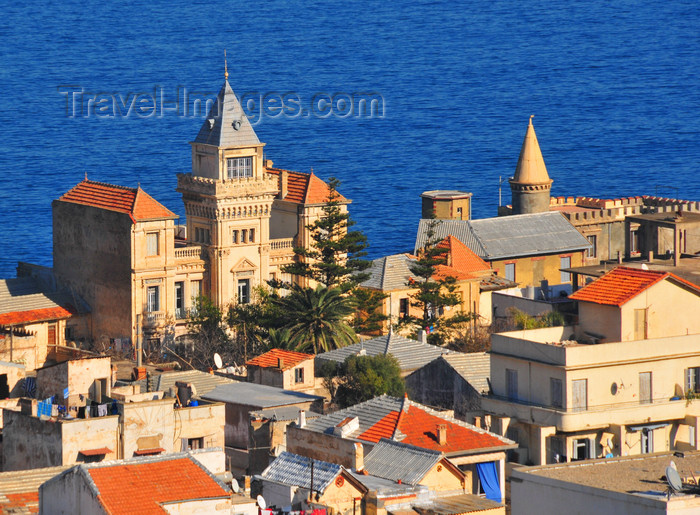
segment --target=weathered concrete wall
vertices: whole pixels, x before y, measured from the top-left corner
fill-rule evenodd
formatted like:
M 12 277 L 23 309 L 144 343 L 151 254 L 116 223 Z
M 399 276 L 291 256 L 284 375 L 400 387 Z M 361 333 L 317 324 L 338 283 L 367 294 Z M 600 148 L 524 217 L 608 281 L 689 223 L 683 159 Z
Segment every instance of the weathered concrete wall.
M 285 388 L 284 383 L 283 371 L 279 370 L 278 368 L 258 367 L 253 366 L 248 368 L 248 381 L 253 383 L 266 385 L 278 388 Z
M 81 472 L 77 468 L 73 468 L 41 485 L 39 489 L 39 513 L 43 515 L 97 515 L 106 514 Z
M 174 429 L 174 399 L 167 398 L 162 400 L 147 401 L 136 403 L 128 403 L 118 405 L 123 418 L 123 429 L 122 440 L 123 458 L 131 458 L 141 445 L 141 449 L 158 447 L 163 448 L 167 452 L 180 451 L 180 446 L 175 450 L 173 441 Z
M 364 454 L 369 452 L 373 446 L 368 443 L 361 443 L 333 436 L 295 427 L 289 426 L 287 430 L 287 451 L 296 454 L 320 460 L 339 464 L 351 469 L 363 469 Z
M 23 393 L 23 380 L 25 377 L 25 366 L 21 364 L 8 362 L 4 361 L 0 361 L 0 376 L 5 376 L 7 387 L 7 392 L 6 390 L 7 397 L 20 397 Z M 0 393 L 0 399 L 6 398 L 2 391 Z
M 94 337 L 99 339 L 103 334 L 107 337 L 124 337 L 132 335 L 131 292 L 132 221 L 127 214 L 57 200 L 52 203 L 53 213 L 53 243 L 54 271 L 59 281 L 72 287 L 91 306 Z
M 47 367 L 37 370 L 37 398 L 46 398 L 54 395 L 59 400 L 63 399 L 64 388 L 69 388 L 69 396 L 66 403 L 70 406 L 85 405 L 85 401 L 80 399 L 80 395 L 99 401 L 96 397 L 96 382 L 101 379 L 105 388 L 102 394 L 109 397 L 111 390 L 111 358 L 107 357 L 72 360 Z
M 214 403 L 212 404 L 205 404 L 195 407 L 178 408 L 174 414 L 174 437 L 183 440 L 198 438 L 203 438 L 203 448 L 218 447 L 223 449 L 225 445 L 224 429 L 225 427 L 225 405 L 222 403 Z M 177 441 L 175 445 L 177 448 Z
M 62 424 L 49 421 L 43 421 L 38 418 L 23 414 L 19 412 L 4 410 L 3 415 L 4 422 L 3 433 L 3 462 L 5 471 L 22 470 L 45 467 L 58 466 L 63 464 L 61 438 L 62 440 Z
M 231 498 L 221 498 L 219 499 L 199 499 L 190 501 L 166 503 L 162 504 L 163 509 L 168 513 L 172 515 L 205 515 L 211 513 L 223 513 L 230 514 L 232 509 Z
M 51 322 L 26 325 L 22 328 L 32 334 L 28 336 L 19 336 L 15 334 L 0 334 L 0 360 L 10 362 L 19 363 L 24 365 L 27 371 L 30 371 L 45 365 L 49 352 L 48 348 L 49 326 L 51 325 L 55 326 L 55 342 L 60 345 L 64 343 L 65 323 L 65 319 Z
M 110 416 L 85 419 L 66 420 L 54 424 L 62 426 L 62 464 L 67 465 L 84 461 L 84 456 L 78 453 L 82 450 L 98 449 L 105 447 L 113 451 L 105 455 L 104 460 L 119 459 L 119 416 Z
M 464 420 L 468 412 L 480 410 L 481 404 L 481 395 L 461 376 L 443 360 L 437 359 L 406 377 L 405 382 L 407 390 L 411 399 L 425 405 L 441 407 L 454 410 L 456 418 Z

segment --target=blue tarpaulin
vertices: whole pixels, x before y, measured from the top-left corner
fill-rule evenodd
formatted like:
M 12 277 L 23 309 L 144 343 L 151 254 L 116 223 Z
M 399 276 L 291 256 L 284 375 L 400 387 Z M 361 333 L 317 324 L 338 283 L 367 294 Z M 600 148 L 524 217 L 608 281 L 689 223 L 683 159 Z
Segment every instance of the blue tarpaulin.
M 477 463 L 477 470 L 481 484 L 487 499 L 502 503 L 497 462 L 493 462 Z

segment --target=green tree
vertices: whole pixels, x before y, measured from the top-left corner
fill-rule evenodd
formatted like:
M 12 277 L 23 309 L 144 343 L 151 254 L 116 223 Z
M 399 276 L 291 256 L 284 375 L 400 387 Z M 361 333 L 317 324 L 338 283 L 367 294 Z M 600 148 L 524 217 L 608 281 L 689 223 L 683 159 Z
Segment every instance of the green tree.
M 361 288 L 356 288 L 352 293 L 357 306 L 352 319 L 351 324 L 356 333 L 361 334 L 376 334 L 381 332 L 384 327 L 384 323 L 389 317 L 381 312 L 383 301 L 388 295 L 376 290 Z
M 522 330 L 534 329 L 548 327 L 559 326 L 563 326 L 565 321 L 563 316 L 560 312 L 554 311 L 541 314 L 538 316 L 532 316 L 516 308 L 509 308 L 510 315 L 511 315 L 516 328 Z
M 340 375 L 335 398 L 338 404 L 342 408 L 366 401 L 383 394 L 387 394 L 396 397 L 401 397 L 404 393 L 405 387 L 398 362 L 392 355 L 381 355 L 373 356 L 349 356 L 339 370 Z
M 311 350 L 316 353 L 341 347 L 357 341 L 356 334 L 346 321 L 353 311 L 354 303 L 351 298 L 345 296 L 339 288 L 327 288 L 319 284 L 315 289 L 292 285 L 290 293 L 284 297 L 272 299 L 278 308 L 282 327 L 289 330 L 290 336 L 290 343 L 296 350 L 303 351 Z
M 200 370 L 206 370 L 214 365 L 213 357 L 215 353 L 219 353 L 225 361 L 234 361 L 235 353 L 226 330 L 223 311 L 218 308 L 207 296 L 198 296 L 195 301 L 195 307 L 190 314 L 187 323 L 188 333 L 192 347 L 190 352 L 186 353 L 191 365 Z
M 371 265 L 370 261 L 363 259 L 367 254 L 365 250 L 368 246 L 366 236 L 360 231 L 348 230 L 356 223 L 350 219 L 349 213 L 343 211 L 340 196 L 337 189 L 341 182 L 332 177 L 329 181 L 329 192 L 328 197 L 322 209 L 322 216 L 307 227 L 311 236 L 311 248 L 299 247 L 294 249 L 298 261 L 283 267 L 284 272 L 300 277 L 310 278 L 329 288 L 338 287 L 345 293 L 370 276 L 364 271 Z
M 274 296 L 263 285 L 253 289 L 253 294 L 250 302 L 246 304 L 233 304 L 229 306 L 226 321 L 235 334 L 235 352 L 239 360 L 243 362 L 266 351 L 270 332 L 277 323 L 278 317 L 277 306 L 271 301 Z
M 443 343 L 446 328 L 450 323 L 448 319 L 439 319 L 445 308 L 460 305 L 460 298 L 457 292 L 456 279 L 450 276 L 436 277 L 437 266 L 446 264 L 446 250 L 436 246 L 441 240 L 436 235 L 436 229 L 441 221 L 431 218 L 426 231 L 426 240 L 424 245 L 418 253 L 418 258 L 409 267 L 412 273 L 420 279 L 416 281 L 409 281 L 407 285 L 417 288 L 417 292 L 411 295 L 411 305 L 420 308 L 422 312 L 422 317 L 408 317 L 407 321 L 422 328 L 433 328 L 429 337 L 431 343 Z

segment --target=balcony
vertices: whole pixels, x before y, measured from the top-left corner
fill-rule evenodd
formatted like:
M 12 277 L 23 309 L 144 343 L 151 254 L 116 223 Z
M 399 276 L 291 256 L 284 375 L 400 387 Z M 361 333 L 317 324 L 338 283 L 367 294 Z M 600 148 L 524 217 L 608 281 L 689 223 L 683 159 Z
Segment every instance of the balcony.
M 205 254 L 202 247 L 197 245 L 198 246 L 189 246 L 177 248 L 174 249 L 174 256 L 176 260 L 181 261 L 188 261 L 201 260 L 205 259 Z
M 482 408 L 487 412 L 499 416 L 505 416 L 541 426 L 555 426 L 559 431 L 570 432 L 592 429 L 606 428 L 612 424 L 621 425 L 637 424 L 649 421 L 653 422 L 683 419 L 690 410 L 686 400 L 668 397 L 654 399 L 648 403 L 642 403 L 638 401 L 622 402 L 612 404 L 590 405 L 585 408 L 576 408 L 568 407 L 558 408 L 534 402 L 519 400 L 510 400 L 506 397 L 491 394 L 482 399 Z
M 282 238 L 280 239 L 274 239 L 270 240 L 270 250 L 271 254 L 282 255 L 286 254 L 293 255 L 293 249 L 296 244 L 295 238 Z

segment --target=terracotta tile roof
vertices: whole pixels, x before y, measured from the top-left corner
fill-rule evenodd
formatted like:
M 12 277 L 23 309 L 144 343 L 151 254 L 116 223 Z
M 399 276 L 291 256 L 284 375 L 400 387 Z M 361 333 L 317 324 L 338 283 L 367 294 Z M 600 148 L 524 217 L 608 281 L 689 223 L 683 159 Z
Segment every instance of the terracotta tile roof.
M 449 235 L 436 246 L 439 248 L 444 248 L 448 250 L 448 265 L 460 271 L 465 273 L 485 271 L 490 269 L 489 265 L 468 247 L 454 236 Z
M 267 168 L 266 172 L 276 176 L 283 172 L 287 172 L 287 194 L 283 200 L 297 203 L 308 204 L 317 204 L 324 203 L 328 199 L 329 191 L 328 184 L 313 173 L 309 174 L 276 168 Z M 337 199 L 341 202 L 347 202 L 346 198 L 339 194 Z
M 621 306 L 653 285 L 668 278 L 676 282 L 691 288 L 700 294 L 700 288 L 693 284 L 669 272 L 646 270 L 624 267 L 617 267 L 569 296 L 570 299 L 606 305 Z
M 231 495 L 206 472 L 192 460 L 187 458 L 179 458 L 150 462 L 104 466 L 89 468 L 88 472 L 99 492 L 98 499 L 108 514 L 161 514 L 166 513 L 159 503 L 194 499 L 227 498 Z
M 29 514 L 39 513 L 39 498 L 38 491 L 33 492 L 5 494 L 3 497 L 0 493 L 0 513 L 12 514 L 17 513 L 31 513 Z
M 85 179 L 58 199 L 65 202 L 75 203 L 128 214 L 135 221 L 176 218 L 177 216 L 154 199 L 140 188 L 130 188 L 92 181 Z
M 448 278 L 446 277 L 451 277 L 459 281 L 473 279 L 478 279 L 475 275 L 468 273 L 462 271 L 454 267 L 449 266 L 445 265 L 435 265 L 434 271 L 433 278 L 438 280 Z
M 79 453 L 85 456 L 94 456 L 105 455 L 113 452 L 112 450 L 106 447 L 101 448 L 81 450 L 80 449 Z
M 282 359 L 283 363 L 282 369 L 285 370 L 296 366 L 302 362 L 314 358 L 314 354 L 308 354 L 280 349 L 273 349 L 246 362 L 246 366 L 255 366 L 263 368 L 277 368 L 279 359 Z
M 47 308 L 24 311 L 18 311 L 0 314 L 0 325 L 12 325 L 34 323 L 45 321 L 62 319 L 71 317 L 76 311 L 69 305 L 70 310 L 59 306 L 60 307 Z
M 486 432 L 479 432 L 441 417 L 429 413 L 409 401 L 407 408 L 401 412 L 392 411 L 367 430 L 358 436 L 359 439 L 377 443 L 383 438 L 394 439 L 395 433 L 402 434 L 401 443 L 447 453 L 493 447 L 501 447 L 505 445 L 502 440 Z M 447 431 L 446 445 L 439 445 L 437 435 L 437 427 L 440 423 L 446 425 Z
M 383 438 L 391 439 L 395 431 L 397 422 L 399 417 L 399 411 L 392 411 L 372 426 L 367 430 L 358 436 L 360 439 L 372 442 L 378 442 Z

